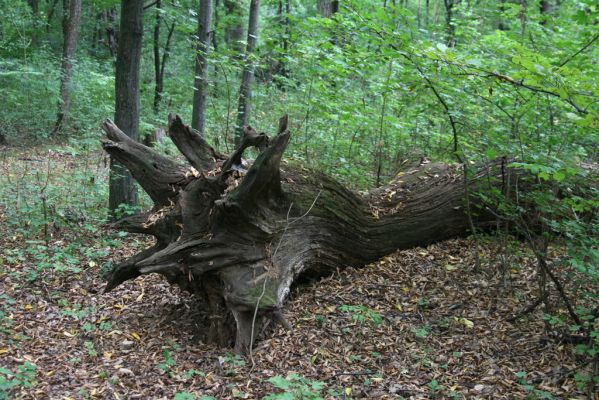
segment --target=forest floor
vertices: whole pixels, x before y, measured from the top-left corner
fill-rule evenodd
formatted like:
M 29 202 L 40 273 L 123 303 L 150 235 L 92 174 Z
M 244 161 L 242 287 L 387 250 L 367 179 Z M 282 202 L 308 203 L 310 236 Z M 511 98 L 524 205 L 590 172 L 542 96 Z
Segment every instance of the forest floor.
M 439 398 L 587 398 L 588 393 L 578 390 L 575 373 L 589 371 L 593 364 L 575 353 L 574 346 L 547 334 L 541 307 L 511 322 L 506 321 L 536 300 L 535 261 L 523 245 L 514 244 L 506 252 L 492 239 L 480 243 L 481 271 L 475 271 L 471 240 L 452 240 L 426 247 L 397 252 L 363 268 L 349 268 L 318 281 L 296 286 L 283 313 L 294 329 L 268 328 L 260 337 L 250 359 L 234 356 L 226 350 L 202 343 L 206 317 L 194 298 L 171 286 L 158 276 L 144 276 L 103 295 L 102 265 L 131 255 L 147 243 L 132 235 L 110 242 L 105 239 L 114 233 L 83 229 L 81 219 L 55 233 L 46 241 L 28 239 L 10 227 L 7 207 L 0 203 L 0 398 L 28 399 L 190 399 L 208 396 L 218 399 L 242 398 L 255 399 L 278 393 L 303 393 L 306 398 L 404 398 L 418 399 Z M 52 252 L 51 263 L 41 268 L 39 252 Z M 61 157 L 61 162 L 75 162 L 73 157 Z M 508 258 L 503 269 L 500 254 Z M 76 240 L 78 251 L 68 246 Z

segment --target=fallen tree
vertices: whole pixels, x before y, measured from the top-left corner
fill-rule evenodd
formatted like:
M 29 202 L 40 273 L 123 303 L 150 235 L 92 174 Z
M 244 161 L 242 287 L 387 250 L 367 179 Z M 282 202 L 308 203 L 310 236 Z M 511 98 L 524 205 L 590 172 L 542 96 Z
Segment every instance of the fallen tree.
M 129 138 L 109 119 L 102 125 L 108 137 L 103 142 L 104 149 L 114 158 L 125 165 L 155 203 L 150 211 L 121 219 L 114 224 L 115 229 L 155 236 L 156 240 L 153 246 L 118 264 L 108 273 L 107 292 L 126 281 L 145 274 L 156 273 L 164 275 L 169 282 L 204 298 L 210 311 L 207 340 L 226 346 L 235 343 L 236 352 L 247 353 L 252 346 L 257 328 L 267 318 L 286 324 L 281 311 L 292 284 L 302 275 L 326 275 L 342 267 L 364 265 L 398 249 L 420 246 L 467 234 L 471 225 L 465 210 L 465 186 L 461 167 L 439 163 L 425 163 L 402 172 L 386 186 L 375 189 L 365 195 L 358 195 L 325 174 L 281 161 L 290 138 L 287 117 L 280 119 L 278 134 L 272 138 L 247 126 L 239 148 L 228 157 L 217 152 L 196 132 L 184 124 L 178 116 L 171 114 L 169 118 L 169 136 L 190 165 L 180 164 Z M 503 162 L 480 169 L 467 183 L 471 188 L 490 177 L 499 177 L 498 184 L 502 184 Z M 252 164 L 241 157 L 249 147 L 256 147 L 260 153 Z M 493 220 L 493 215 L 479 214 L 476 221 L 478 227 Z

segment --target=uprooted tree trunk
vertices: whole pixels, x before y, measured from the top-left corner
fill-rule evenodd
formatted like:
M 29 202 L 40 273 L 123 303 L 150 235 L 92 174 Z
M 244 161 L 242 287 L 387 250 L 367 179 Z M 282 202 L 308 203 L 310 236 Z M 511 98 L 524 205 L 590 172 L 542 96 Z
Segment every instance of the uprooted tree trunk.
M 424 164 L 401 173 L 388 185 L 361 196 L 344 188 L 340 183 L 316 171 L 285 163 L 281 158 L 290 138 L 286 117 L 281 119 L 278 134 L 273 139 L 247 126 L 240 146 L 229 158 L 218 153 L 195 131 L 184 124 L 178 116 L 171 114 L 169 118 L 169 135 L 190 165 L 179 164 L 130 139 L 109 119 L 102 125 L 108 137 L 102 146 L 114 159 L 125 165 L 154 202 L 154 207 L 148 212 L 127 217 L 114 224 L 116 229 L 152 235 L 157 239 L 153 246 L 114 267 L 108 276 L 107 291 L 143 274 L 158 273 L 164 275 L 169 282 L 205 298 L 211 313 L 207 340 L 229 346 L 234 338 L 236 352 L 247 353 L 251 347 L 258 327 L 268 318 L 285 323 L 280 311 L 293 283 L 301 275 L 326 275 L 341 267 L 364 265 L 398 249 L 420 246 L 467 234 L 469 226 L 463 203 L 466 190 L 459 167 L 436 163 Z M 474 186 L 492 176 L 501 176 L 500 166 L 492 165 L 481 170 L 468 184 Z M 248 147 L 256 147 L 261 153 L 251 165 L 241 157 Z M 491 216 L 478 215 L 478 223 L 490 222 Z

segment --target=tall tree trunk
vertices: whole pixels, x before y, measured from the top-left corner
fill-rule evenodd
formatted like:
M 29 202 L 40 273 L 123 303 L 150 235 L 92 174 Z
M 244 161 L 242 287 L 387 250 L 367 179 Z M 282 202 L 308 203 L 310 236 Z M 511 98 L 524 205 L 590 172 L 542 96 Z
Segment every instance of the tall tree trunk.
M 57 134 L 63 127 L 66 124 L 71 104 L 70 93 L 74 59 L 78 35 L 80 26 L 81 10 L 81 0 L 63 0 L 63 50 L 61 66 L 60 93 L 60 98 L 59 109 L 55 126 L 51 135 Z
M 208 82 L 208 56 L 210 44 L 211 19 L 213 11 L 213 0 L 200 0 L 200 8 L 198 16 L 197 41 L 195 64 L 195 70 L 194 89 L 192 119 L 192 128 L 197 130 L 203 137 L 205 128 L 205 117 L 207 106 Z
M 322 18 L 331 18 L 334 14 L 338 12 L 339 8 L 339 0 L 317 0 L 317 9 Z M 338 44 L 338 34 L 335 26 L 332 26 L 330 32 L 331 39 L 330 40 L 331 44 L 336 45 Z
M 244 56 L 244 63 L 240 90 L 237 117 L 237 123 L 235 137 L 235 144 L 237 148 L 240 145 L 245 126 L 249 124 L 252 91 L 251 87 L 254 71 L 254 64 L 252 57 L 257 43 L 259 24 L 259 12 L 260 0 L 250 0 L 249 20 L 246 50 Z
M 319 13 L 322 17 L 329 18 L 339 10 L 339 0 L 317 0 L 317 9 Z
M 242 42 L 243 38 L 244 30 L 242 17 L 243 11 L 242 3 L 238 0 L 224 0 L 224 4 L 227 16 L 227 23 L 225 27 L 225 41 L 230 49 L 233 50 L 234 54 L 240 54 L 243 50 Z
M 134 141 L 138 141 L 139 133 L 140 98 L 139 87 L 139 71 L 142 45 L 143 27 L 143 0 L 123 0 L 121 4 L 121 13 L 116 66 L 115 103 L 115 122 L 127 136 Z M 120 204 L 137 205 L 137 193 L 131 173 L 115 160 L 111 158 L 111 166 L 109 188 L 109 209 L 114 213 L 118 208 Z

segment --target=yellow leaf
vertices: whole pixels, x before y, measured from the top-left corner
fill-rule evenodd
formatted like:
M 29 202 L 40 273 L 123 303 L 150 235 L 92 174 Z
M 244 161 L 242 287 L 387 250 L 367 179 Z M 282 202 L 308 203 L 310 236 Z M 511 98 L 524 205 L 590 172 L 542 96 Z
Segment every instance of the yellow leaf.
M 93 268 L 94 267 L 97 265 L 95 261 L 89 261 L 88 265 Z
M 74 337 L 75 335 L 67 331 L 63 331 L 63 334 L 68 337 Z
M 466 327 L 466 328 L 470 329 L 474 327 L 474 323 L 472 321 L 465 318 L 459 318 L 458 321 L 460 323 Z
M 118 309 L 119 309 L 119 310 L 123 308 L 124 307 L 120 304 L 115 304 L 114 303 L 113 308 Z
M 351 396 L 352 392 L 352 388 L 350 387 L 346 388 L 345 389 L 345 393 L 347 396 Z
M 9 349 L 5 348 L 4 349 L 0 349 L 0 355 L 3 354 L 5 354 L 9 352 Z
M 26 309 L 24 310 L 31 310 L 33 308 L 31 304 L 26 304 L 24 308 Z
M 398 304 L 395 305 L 395 308 L 400 311 L 404 310 L 403 309 L 402 305 L 398 303 Z
M 112 356 L 112 353 L 110 352 L 104 352 L 103 355 L 105 359 L 110 360 Z
M 141 339 L 139 334 L 133 331 L 129 333 L 131 334 L 130 335 L 137 340 L 140 341 Z

